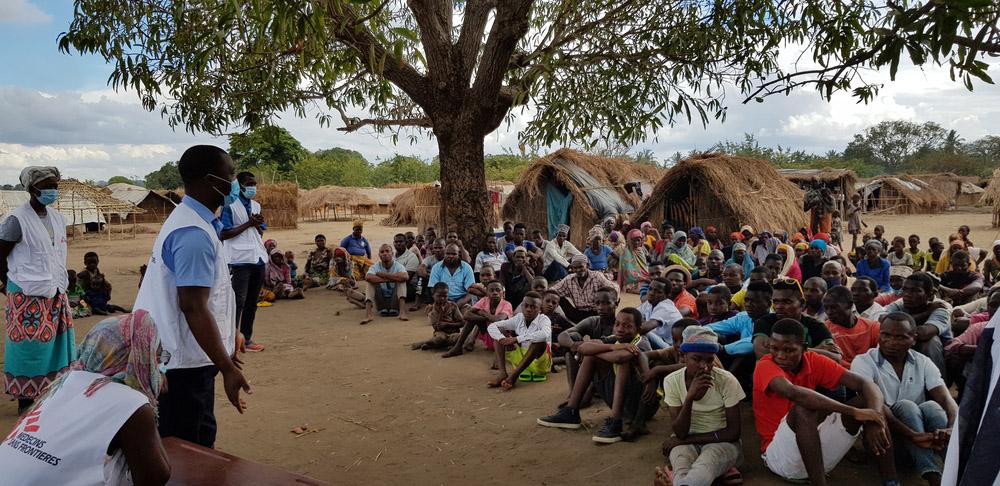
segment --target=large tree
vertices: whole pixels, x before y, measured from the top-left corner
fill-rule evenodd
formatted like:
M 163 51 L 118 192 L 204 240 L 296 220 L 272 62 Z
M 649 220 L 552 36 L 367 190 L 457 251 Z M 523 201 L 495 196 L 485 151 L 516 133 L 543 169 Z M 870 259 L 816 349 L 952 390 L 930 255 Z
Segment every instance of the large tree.
M 896 120 L 881 122 L 865 129 L 863 133 L 855 135 L 853 141 L 849 143 L 845 150 L 845 157 L 855 158 L 876 164 L 891 172 L 897 171 L 907 166 L 910 161 L 916 157 L 934 150 L 943 149 L 949 138 L 949 132 L 933 121 L 920 124 L 908 121 Z M 957 139 L 951 143 L 959 143 Z
M 995 31 L 969 31 L 996 24 L 996 9 L 975 0 L 936 0 L 917 5 L 917 10 L 880 1 L 800 0 L 454 0 L 76 0 L 76 12 L 68 32 L 60 40 L 60 49 L 100 54 L 114 66 L 110 84 L 135 90 L 148 110 L 159 109 L 171 124 L 212 133 L 267 124 L 279 113 L 307 116 L 315 107 L 320 123 L 330 124 L 337 115 L 346 133 L 365 128 L 419 136 L 400 127 L 431 130 L 439 147 L 443 223 L 460 231 L 473 248 L 488 231 L 483 139 L 516 113 L 528 118 L 522 141 L 541 144 L 610 141 L 628 146 L 681 119 L 706 121 L 725 116 L 725 86 L 731 86 L 754 99 L 810 82 L 818 82 L 824 93 L 849 88 L 855 78 L 840 76 L 861 67 L 896 66 L 904 46 L 915 62 L 948 60 L 959 45 L 962 74 L 984 75 L 985 67 L 973 63 L 987 48 L 965 47 L 995 43 Z M 790 42 L 812 44 L 806 51 L 824 66 L 846 65 L 833 79 L 824 71 L 788 78 L 779 68 L 776 54 Z
M 295 137 L 285 129 L 277 126 L 262 126 L 244 133 L 236 133 L 229 136 L 229 152 L 237 163 L 240 169 L 249 169 L 264 164 L 274 164 L 280 171 L 287 172 L 292 170 L 294 166 L 306 156 L 308 152 Z

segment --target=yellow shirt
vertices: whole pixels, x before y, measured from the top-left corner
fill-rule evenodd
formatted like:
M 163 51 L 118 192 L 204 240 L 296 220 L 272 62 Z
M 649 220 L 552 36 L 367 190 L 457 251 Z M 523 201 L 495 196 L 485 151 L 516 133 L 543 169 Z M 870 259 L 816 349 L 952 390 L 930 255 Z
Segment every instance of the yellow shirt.
M 745 288 L 732 295 L 731 299 L 731 303 L 736 306 L 736 311 L 742 311 L 746 309 L 744 304 L 745 300 L 745 296 L 747 292 Z
M 746 396 L 735 376 L 723 369 L 714 367 L 712 371 L 713 384 L 701 399 L 693 403 L 691 418 L 690 433 L 694 434 L 714 432 L 726 428 L 725 409 L 736 405 Z M 685 379 L 685 368 L 672 373 L 665 378 L 663 384 L 665 392 L 664 402 L 670 407 L 681 407 L 687 395 L 688 391 Z

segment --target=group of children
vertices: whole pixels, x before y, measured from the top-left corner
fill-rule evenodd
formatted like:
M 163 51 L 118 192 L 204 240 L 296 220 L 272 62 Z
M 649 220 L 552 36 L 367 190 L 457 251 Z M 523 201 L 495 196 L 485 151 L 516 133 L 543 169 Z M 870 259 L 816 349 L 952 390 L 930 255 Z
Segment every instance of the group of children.
M 73 270 L 67 270 L 68 281 L 67 294 L 74 318 L 86 317 L 92 315 L 108 315 L 115 312 L 131 312 L 126 309 L 110 302 L 112 287 L 105 275 L 99 269 L 99 255 L 95 252 L 87 252 L 84 257 L 84 269 L 78 272 Z

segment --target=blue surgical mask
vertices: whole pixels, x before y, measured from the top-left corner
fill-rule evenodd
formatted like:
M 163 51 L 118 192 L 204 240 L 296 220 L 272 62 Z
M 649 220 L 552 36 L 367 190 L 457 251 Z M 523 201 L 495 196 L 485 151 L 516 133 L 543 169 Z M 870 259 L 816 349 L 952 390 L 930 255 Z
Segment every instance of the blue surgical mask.
M 39 189 L 39 194 L 36 199 L 42 204 L 46 206 L 53 204 L 58 198 L 59 193 L 58 189 Z
M 249 187 L 244 188 L 243 193 L 244 196 L 249 199 L 253 199 L 257 193 L 257 189 L 256 186 L 247 186 Z
M 223 205 L 226 206 L 230 205 L 236 201 L 240 193 L 240 188 L 239 183 L 235 178 L 231 181 L 227 181 L 224 179 L 213 174 L 207 174 L 210 176 L 217 179 L 221 180 L 225 182 L 231 182 L 230 190 L 228 194 L 224 194 L 213 186 L 213 189 L 220 194 L 224 196 L 224 200 Z

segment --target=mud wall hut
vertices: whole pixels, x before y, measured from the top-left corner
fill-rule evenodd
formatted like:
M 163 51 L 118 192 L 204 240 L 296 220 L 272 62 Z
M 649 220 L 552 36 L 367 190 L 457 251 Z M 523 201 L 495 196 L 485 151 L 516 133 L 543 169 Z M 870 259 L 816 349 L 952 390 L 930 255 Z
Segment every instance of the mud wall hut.
M 115 183 L 103 188 L 113 198 L 133 204 L 143 209 L 145 213 L 135 215 L 136 221 L 140 223 L 163 223 L 177 205 L 171 199 L 152 190 L 126 183 Z M 119 216 L 112 215 L 112 221 L 118 221 Z
M 991 206 L 993 215 L 992 224 L 994 228 L 1000 227 L 1000 169 L 996 169 L 993 173 L 992 177 L 980 199 L 980 204 Z
M 949 198 L 939 190 L 925 181 L 909 176 L 887 176 L 874 178 L 861 188 L 863 206 L 867 212 L 903 214 L 918 214 L 935 213 L 945 210 L 949 204 Z
M 780 174 L 804 191 L 817 187 L 826 187 L 835 193 L 839 193 L 842 197 L 837 198 L 838 208 L 842 215 L 846 213 L 846 203 L 850 200 L 850 196 L 856 192 L 857 174 L 851 169 L 822 168 L 824 169 L 779 169 Z

